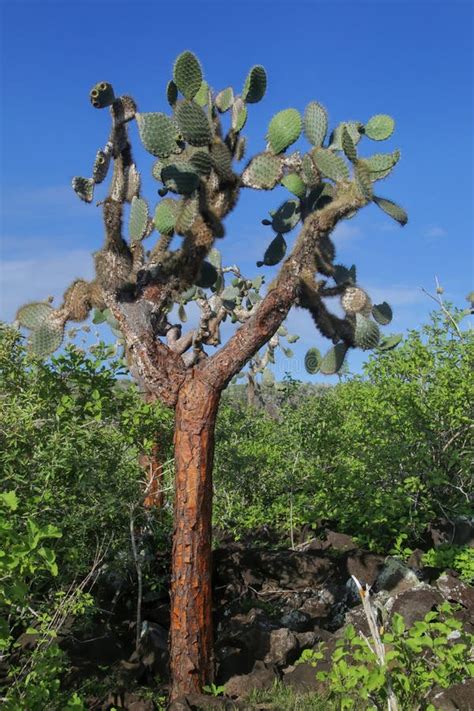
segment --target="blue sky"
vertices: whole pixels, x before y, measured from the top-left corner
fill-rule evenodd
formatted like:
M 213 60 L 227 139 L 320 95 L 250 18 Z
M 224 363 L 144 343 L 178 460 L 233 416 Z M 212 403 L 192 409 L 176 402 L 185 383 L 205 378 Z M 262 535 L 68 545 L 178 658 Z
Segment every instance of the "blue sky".
M 109 80 L 117 92 L 133 95 L 141 111 L 169 111 L 164 92 L 176 55 L 188 48 L 199 56 L 208 81 L 217 91 L 231 84 L 239 92 L 249 68 L 258 62 L 266 66 L 269 82 L 265 100 L 251 107 L 246 130 L 249 155 L 264 149 L 267 124 L 277 111 L 291 106 L 303 111 L 308 102 L 316 99 L 327 107 L 332 127 L 343 119 L 366 121 L 375 113 L 390 113 L 397 123 L 394 135 L 383 144 L 366 141 L 365 154 L 400 148 L 403 160 L 377 192 L 402 204 L 409 213 L 410 222 L 403 230 L 373 204 L 338 228 L 335 238 L 339 262 L 357 265 L 359 282 L 377 301 L 388 300 L 396 313 L 390 331 L 404 331 L 422 324 L 434 304 L 420 289 L 433 290 L 437 274 L 449 299 L 460 305 L 473 286 L 473 160 L 472 43 L 473 3 L 453 0 L 446 2 L 308 2 L 290 1 L 145 3 L 128 1 L 26 2 L 4 0 L 0 6 L 2 25 L 1 209 L 0 218 L 2 284 L 0 318 L 11 321 L 19 304 L 53 295 L 58 299 L 74 277 L 92 277 L 91 253 L 100 247 L 102 236 L 100 210 L 77 200 L 69 184 L 73 175 L 89 175 L 96 150 L 106 142 L 109 126 L 108 112 L 92 109 L 87 94 L 96 81 Z M 220 244 L 226 261 L 239 263 L 249 276 L 258 272 L 256 266 L 272 236 L 260 221 L 288 195 L 281 187 L 271 193 L 246 191 L 227 223 L 227 236 Z M 297 310 L 290 313 L 289 330 L 301 334 L 293 364 L 282 358 L 275 369 L 278 376 L 290 368 L 296 377 L 306 379 L 301 362 L 305 349 L 314 345 L 326 350 L 330 345 L 317 335 L 307 314 Z M 135 157 L 144 177 L 145 195 L 154 207 L 157 187 L 150 175 L 153 158 L 141 148 L 134 128 Z M 350 370 L 357 371 L 365 355 L 352 353 Z M 273 271 L 265 270 L 269 282 Z

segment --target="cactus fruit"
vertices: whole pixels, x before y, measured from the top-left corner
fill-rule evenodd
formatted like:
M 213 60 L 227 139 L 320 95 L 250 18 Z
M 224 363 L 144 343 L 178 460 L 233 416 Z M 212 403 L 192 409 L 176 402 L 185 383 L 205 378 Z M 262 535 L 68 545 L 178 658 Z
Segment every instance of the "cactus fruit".
M 292 173 L 287 175 L 281 180 L 281 184 L 297 197 L 302 198 L 305 196 L 306 190 L 306 186 L 300 176 L 296 173 Z
M 247 108 L 244 102 L 241 97 L 235 97 L 232 108 L 232 116 L 231 123 L 233 131 L 240 132 L 243 128 L 247 120 L 247 114 L 248 116 Z
M 286 242 L 282 234 L 278 234 L 272 241 L 264 253 L 263 261 L 257 261 L 257 266 L 260 267 L 264 265 L 269 266 L 273 266 L 279 263 L 286 253 L 287 247 Z
M 53 308 L 48 302 L 31 302 L 20 307 L 16 314 L 15 319 L 19 322 L 21 326 L 30 329 L 35 329 L 44 321 L 50 317 L 53 310 Z
M 184 95 L 186 99 L 192 99 L 200 89 L 203 77 L 200 63 L 196 56 L 191 51 L 185 51 L 178 56 L 174 64 L 173 71 L 173 80 L 180 92 Z
M 190 194 L 196 190 L 199 184 L 200 177 L 191 164 L 183 161 L 166 165 L 161 172 L 161 177 L 164 184 L 167 189 L 180 194 L 186 195 Z
M 178 234 L 183 235 L 189 231 L 197 216 L 199 209 L 198 200 L 195 198 L 185 198 L 178 202 L 179 210 L 175 224 L 175 230 Z
M 387 302 L 382 302 L 384 303 L 374 305 L 372 311 L 373 318 L 381 325 L 386 325 L 390 323 L 392 319 L 393 315 L 392 310 L 390 306 Z
M 341 305 L 346 314 L 350 314 L 361 313 L 367 316 L 371 313 L 372 305 L 370 298 L 366 292 L 359 287 L 347 287 L 341 298 Z
M 267 76 L 264 67 L 260 65 L 255 65 L 250 70 L 245 81 L 242 93 L 242 99 L 248 103 L 257 103 L 262 99 L 265 93 L 267 84 Z
M 325 176 L 335 181 L 346 180 L 349 178 L 349 170 L 347 165 L 343 158 L 340 156 L 327 149 L 321 148 L 316 148 L 311 151 L 311 155 L 318 170 Z
M 174 81 L 170 80 L 167 85 L 166 90 L 167 99 L 169 104 L 173 108 L 178 98 L 178 89 Z
M 132 242 L 141 240 L 145 235 L 148 225 L 148 206 L 145 200 L 135 197 L 131 201 L 131 206 L 129 222 L 129 233 Z
M 63 308 L 67 315 L 67 320 L 78 322 L 86 320 L 91 309 L 92 305 L 90 299 L 90 287 L 89 283 L 79 278 L 73 282 L 64 293 L 62 309 Z
M 160 234 L 167 235 L 172 235 L 174 231 L 176 221 L 178 216 L 179 208 L 179 204 L 177 201 L 170 198 L 165 198 L 159 202 L 156 208 L 154 218 L 154 223 L 157 230 Z
M 177 130 L 176 125 L 167 115 L 157 112 L 139 113 L 136 115 L 140 137 L 143 145 L 148 152 L 157 157 L 165 158 L 171 155 L 175 149 L 176 145 Z
M 380 141 L 389 138 L 393 132 L 395 123 L 392 117 L 382 114 L 372 116 L 365 125 L 364 129 L 365 135 L 374 140 Z
M 286 233 L 292 230 L 301 219 L 301 204 L 299 199 L 290 199 L 282 204 L 272 215 L 272 228 L 278 233 Z
M 356 147 L 351 135 L 346 126 L 344 126 L 342 130 L 341 139 L 342 147 L 344 152 L 346 156 L 350 161 L 354 163 L 357 159 L 357 152 Z
M 355 165 L 354 172 L 355 182 L 358 189 L 363 197 L 367 200 L 371 200 L 373 195 L 372 189 L 372 185 L 371 174 L 365 162 L 361 161 L 357 161 Z
M 28 346 L 33 353 L 40 358 L 45 358 L 50 355 L 60 347 L 64 336 L 64 323 L 55 319 L 49 319 L 44 321 L 36 328 L 31 333 L 28 340 Z
M 102 183 L 105 178 L 107 174 L 110 162 L 110 153 L 106 153 L 100 149 L 96 155 L 96 156 L 93 168 L 92 179 L 94 183 L 98 184 Z
M 316 374 L 319 370 L 320 366 L 322 360 L 320 351 L 316 348 L 310 348 L 306 353 L 304 360 L 305 369 L 308 373 L 312 375 Z
M 80 199 L 88 203 L 92 202 L 93 198 L 94 190 L 94 180 L 77 176 L 72 179 L 72 186 L 74 190 Z
M 89 95 L 92 105 L 96 108 L 103 108 L 111 105 L 115 99 L 114 91 L 112 85 L 107 82 L 98 82 L 91 90 Z
M 364 350 L 372 349 L 376 347 L 380 339 L 380 331 L 376 323 L 360 313 L 356 313 L 355 316 L 354 343 L 355 346 Z
M 281 158 L 268 152 L 264 152 L 257 155 L 252 159 L 243 172 L 242 177 L 242 184 L 256 189 L 272 190 L 282 178 L 283 172 L 283 166 Z
M 290 108 L 279 112 L 274 116 L 270 122 L 267 134 L 267 139 L 270 144 L 272 151 L 276 154 L 283 152 L 299 138 L 302 128 L 302 120 L 299 112 L 296 109 Z
M 224 180 L 232 180 L 233 176 L 234 176 L 232 168 L 232 156 L 226 145 L 219 139 L 215 139 L 210 150 L 213 163 L 215 169 L 220 178 Z
M 310 102 L 306 107 L 303 120 L 303 128 L 305 136 L 312 145 L 316 147 L 322 146 L 324 140 L 327 132 L 328 124 L 328 118 L 326 110 L 322 105 L 317 102 Z
M 381 197 L 373 196 L 373 200 L 377 205 L 381 209 L 387 214 L 397 221 L 400 225 L 404 226 L 408 221 L 408 216 L 405 210 L 392 201 Z
M 194 102 L 185 100 L 177 105 L 175 113 L 179 128 L 185 140 L 192 146 L 204 146 L 209 144 L 212 139 L 212 133 L 211 126 L 204 110 Z
M 217 94 L 214 102 L 219 112 L 223 113 L 227 111 L 232 105 L 234 100 L 234 96 L 232 87 L 228 87 Z
M 342 366 L 348 349 L 348 346 L 344 343 L 337 343 L 334 347 L 329 350 L 322 359 L 320 365 L 319 369 L 322 374 L 329 375 L 336 374 Z

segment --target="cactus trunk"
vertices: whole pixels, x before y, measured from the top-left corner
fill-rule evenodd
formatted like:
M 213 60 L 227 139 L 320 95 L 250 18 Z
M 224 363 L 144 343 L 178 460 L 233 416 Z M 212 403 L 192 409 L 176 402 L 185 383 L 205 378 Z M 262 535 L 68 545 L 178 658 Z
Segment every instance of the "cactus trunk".
M 180 390 L 175 415 L 175 499 L 172 565 L 171 598 L 170 666 L 172 684 L 170 698 L 174 699 L 185 694 L 201 692 L 204 685 L 213 681 L 212 589 L 211 580 L 212 494 L 212 470 L 214 443 L 214 430 L 220 394 L 197 376 L 194 371 Z

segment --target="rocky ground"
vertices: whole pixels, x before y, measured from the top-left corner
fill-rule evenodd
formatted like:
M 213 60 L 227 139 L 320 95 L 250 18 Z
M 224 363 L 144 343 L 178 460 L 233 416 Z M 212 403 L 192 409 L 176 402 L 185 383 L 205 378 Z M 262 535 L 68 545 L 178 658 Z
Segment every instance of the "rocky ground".
M 228 543 L 214 552 L 216 685 L 225 686 L 225 697 L 193 695 L 176 701 L 171 705 L 172 711 L 188 711 L 192 709 L 246 709 L 245 698 L 252 689 L 269 689 L 277 679 L 301 693 L 318 690 L 314 666 L 308 663 L 294 664 L 304 650 L 316 648 L 322 640 L 326 645 L 326 655 L 320 666 L 327 669 L 329 657 L 348 624 L 368 634 L 368 628 L 353 575 L 363 584 L 371 585 L 374 603 L 387 611 L 388 619 L 396 612 L 402 614 L 408 627 L 446 599 L 461 606 L 456 614 L 469 632 L 474 633 L 474 589 L 461 581 L 453 571 L 443 572 L 421 566 L 421 551 L 415 551 L 407 563 L 360 550 L 349 536 L 328 531 L 324 539 L 314 539 L 298 546 L 296 550 L 251 548 L 242 543 Z M 133 711 L 152 711 L 155 707 L 152 701 L 126 689 L 149 684 L 159 675 L 165 695 L 168 656 L 167 647 L 169 613 L 167 599 L 143 604 L 144 632 L 139 651 L 131 653 L 121 641 L 123 637 L 108 626 L 99 640 L 78 643 L 71 651 L 82 674 L 105 662 L 114 666 L 117 691 L 93 702 L 90 707 L 95 709 L 124 708 Z M 437 708 L 469 710 L 474 698 L 474 685 L 466 683 L 441 692 L 436 699 Z

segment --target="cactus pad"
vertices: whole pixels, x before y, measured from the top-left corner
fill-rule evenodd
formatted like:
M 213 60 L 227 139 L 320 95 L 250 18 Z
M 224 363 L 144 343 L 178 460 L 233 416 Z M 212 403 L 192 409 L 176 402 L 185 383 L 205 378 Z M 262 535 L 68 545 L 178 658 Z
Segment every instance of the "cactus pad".
M 145 200 L 135 197 L 132 198 L 129 223 L 129 233 L 132 241 L 138 241 L 144 238 L 148 225 L 148 206 Z
M 285 187 L 292 193 L 299 198 L 303 198 L 306 192 L 306 186 L 300 176 L 296 173 L 292 173 L 287 175 L 281 180 L 281 184 Z
M 218 277 L 218 273 L 214 266 L 205 260 L 201 265 L 198 276 L 195 281 L 196 285 L 202 288 L 208 288 L 212 286 L 216 281 Z
M 195 103 L 191 101 L 183 101 L 177 105 L 175 113 L 179 128 L 185 140 L 192 146 L 204 146 L 210 143 L 212 139 L 212 130 L 208 119 L 203 109 Z
M 267 138 L 274 153 L 278 154 L 284 151 L 298 139 L 301 133 L 302 127 L 302 120 L 299 112 L 296 109 L 290 108 L 279 112 L 272 118 L 268 129 Z
M 322 359 L 320 365 L 320 371 L 322 374 L 329 375 L 335 374 L 339 371 L 343 364 L 348 348 L 345 343 L 337 343 L 334 347 L 329 350 Z
M 349 170 L 347 165 L 343 158 L 328 149 L 320 148 L 316 148 L 311 152 L 315 165 L 320 172 L 327 177 L 335 181 L 346 180 L 349 178 Z
M 316 348 L 310 348 L 306 353 L 304 360 L 305 369 L 308 373 L 312 375 L 316 374 L 319 370 L 320 366 L 322 360 L 320 351 Z
M 355 181 L 358 189 L 363 197 L 367 200 L 371 200 L 373 195 L 372 190 L 372 185 L 371 174 L 365 162 L 361 161 L 357 161 L 355 166 L 354 173 Z
M 205 80 L 203 80 L 200 87 L 193 100 L 196 103 L 200 106 L 203 107 L 207 105 L 209 101 L 209 86 Z
M 102 183 L 105 178 L 107 174 L 110 162 L 110 154 L 106 154 L 103 150 L 99 150 L 96 155 L 95 162 L 94 162 L 92 178 L 94 183 L 98 184 Z
M 361 132 L 363 129 L 363 123 L 351 121 L 349 122 L 343 122 L 338 125 L 331 134 L 329 147 L 333 150 L 343 150 L 342 141 L 342 135 L 344 128 L 348 131 L 351 138 L 355 146 L 357 145 L 361 137 Z
M 40 358 L 46 358 L 59 348 L 62 343 L 64 335 L 64 325 L 56 320 L 52 320 L 48 319 L 40 324 L 37 328 L 32 331 L 28 340 L 28 346 L 33 353 Z
M 267 84 L 267 76 L 264 67 L 260 65 L 255 65 L 250 70 L 243 87 L 242 94 L 242 99 L 248 103 L 257 103 L 262 99 L 265 93 Z
M 265 252 L 263 261 L 257 261 L 257 266 L 260 267 L 264 265 L 271 266 L 278 264 L 285 255 L 287 248 L 286 242 L 282 234 L 278 234 L 272 241 Z
M 178 234 L 183 235 L 190 230 L 198 214 L 198 200 L 195 198 L 186 198 L 178 202 L 179 210 L 175 225 L 175 230 Z
M 372 181 L 375 181 L 383 178 L 390 174 L 390 173 L 399 160 L 401 155 L 399 150 L 397 150 L 392 153 L 386 154 L 376 154 L 363 160 L 363 161 L 367 166 L 370 172 L 370 177 Z
M 312 158 L 310 153 L 305 154 L 302 160 L 302 165 L 301 176 L 307 186 L 311 188 L 316 186 L 321 181 L 321 177 L 319 172 L 316 168 L 315 164 Z
M 393 118 L 388 115 L 381 114 L 371 117 L 364 128 L 366 135 L 373 140 L 378 140 L 376 141 L 384 140 L 390 137 L 393 132 L 395 124 Z
M 281 179 L 283 174 L 283 167 L 281 158 L 266 152 L 255 155 L 243 172 L 242 177 L 242 181 L 244 185 L 257 189 L 269 190 L 276 186 Z
M 186 51 L 179 55 L 174 64 L 173 71 L 173 80 L 180 92 L 188 99 L 192 99 L 200 89 L 203 77 L 200 63 L 196 56 L 191 51 Z
M 207 151 L 203 150 L 198 150 L 193 153 L 190 158 L 189 161 L 195 170 L 199 175 L 209 176 L 213 166 L 213 162 L 211 156 Z
M 366 350 L 372 349 L 376 347 L 380 339 L 380 331 L 376 323 L 360 313 L 355 313 L 354 343 L 356 347 Z
M 390 200 L 375 196 L 374 195 L 373 199 L 380 209 L 390 216 L 398 222 L 403 226 L 408 222 L 408 216 L 404 209 L 399 206 L 395 203 Z
M 230 180 L 233 178 L 232 161 L 232 156 L 226 145 L 220 139 L 215 139 L 211 147 L 211 155 L 214 167 L 218 175 L 224 180 Z
M 368 316 L 371 312 L 372 306 L 370 298 L 366 292 L 359 287 L 348 287 L 345 291 L 341 298 L 341 303 L 342 307 L 347 314 L 361 313 Z
M 382 339 L 378 346 L 379 350 L 384 351 L 392 350 L 401 342 L 403 338 L 403 334 L 393 334 L 393 335 L 386 337 Z
M 90 287 L 89 283 L 79 278 L 70 285 L 64 294 L 62 307 L 67 314 L 67 320 L 81 322 L 87 318 L 92 306 L 90 299 Z
M 183 161 L 166 165 L 161 172 L 161 177 L 164 184 L 167 189 L 180 194 L 187 195 L 196 190 L 199 184 L 199 176 L 191 164 Z
M 91 90 L 89 95 L 92 105 L 96 108 L 103 108 L 111 105 L 115 99 L 114 91 L 112 85 L 107 82 L 98 82 Z
M 342 147 L 344 152 L 346 156 L 351 162 L 355 162 L 357 159 L 357 152 L 355 144 L 349 131 L 345 125 L 342 130 L 341 139 Z
M 77 176 L 72 179 L 72 186 L 74 190 L 80 199 L 88 203 L 92 202 L 94 193 L 94 180 Z
M 241 97 L 235 97 L 232 108 L 232 117 L 231 124 L 234 131 L 239 132 L 243 129 L 247 120 L 247 114 L 248 116 L 247 108 L 244 102 Z
M 154 223 L 157 230 L 160 234 L 169 235 L 173 234 L 179 210 L 179 204 L 177 201 L 170 198 L 162 199 L 157 206 L 154 217 Z
M 281 205 L 278 209 L 272 216 L 272 228 L 279 233 L 286 233 L 292 230 L 301 219 L 301 204 L 299 199 L 290 199 Z
M 384 303 L 374 305 L 372 311 L 373 318 L 381 325 L 386 325 L 390 323 L 393 317 L 392 310 L 390 306 L 387 302 L 382 302 Z
M 175 104 L 178 98 L 178 89 L 174 81 L 170 80 L 167 85 L 166 92 L 168 102 L 172 108 Z
M 327 132 L 328 124 L 328 117 L 325 108 L 317 102 L 310 102 L 306 107 L 303 120 L 303 128 L 305 136 L 312 145 L 316 147 L 321 147 Z
M 24 305 L 17 311 L 15 319 L 24 327 L 30 329 L 35 329 L 44 321 L 50 317 L 53 310 L 52 306 L 46 302 L 33 302 Z
M 153 155 L 164 158 L 172 154 L 176 147 L 176 139 L 177 133 L 176 124 L 167 115 L 157 112 L 151 113 L 137 113 L 136 116 L 141 140 L 146 150 Z
M 233 105 L 234 95 L 232 87 L 228 87 L 217 94 L 215 98 L 215 104 L 218 110 L 222 113 L 226 112 Z

